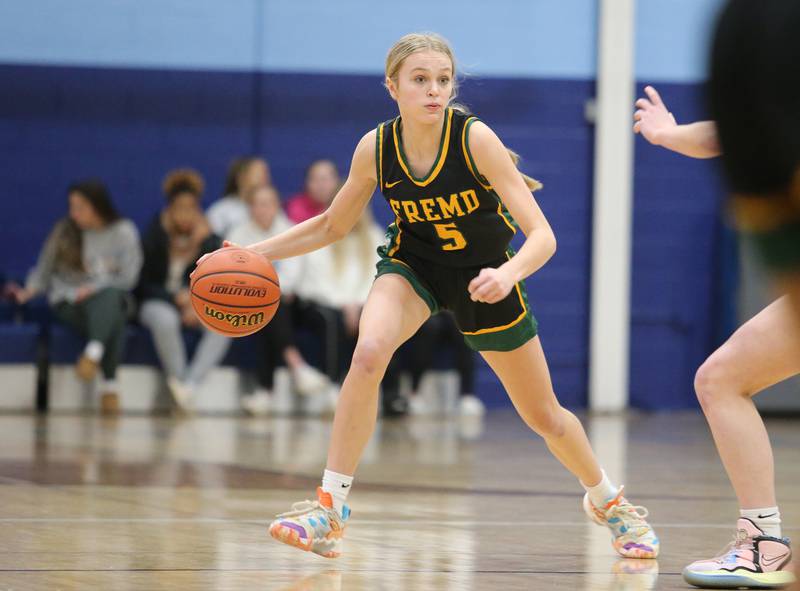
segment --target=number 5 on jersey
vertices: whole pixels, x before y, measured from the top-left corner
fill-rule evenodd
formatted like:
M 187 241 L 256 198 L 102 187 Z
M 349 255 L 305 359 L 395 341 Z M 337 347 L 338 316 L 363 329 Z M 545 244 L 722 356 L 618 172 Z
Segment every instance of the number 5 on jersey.
M 439 237 L 445 242 L 442 246 L 442 250 L 449 251 L 460 250 L 466 248 L 467 242 L 463 235 L 456 227 L 456 223 L 449 223 L 447 224 L 433 224 Z

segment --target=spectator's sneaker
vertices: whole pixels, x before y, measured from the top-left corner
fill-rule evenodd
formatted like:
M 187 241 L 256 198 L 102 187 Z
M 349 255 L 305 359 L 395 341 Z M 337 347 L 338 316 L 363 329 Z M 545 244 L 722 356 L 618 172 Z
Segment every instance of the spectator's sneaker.
M 416 393 L 411 395 L 408 402 L 408 411 L 410 415 L 417 416 L 431 416 L 437 414 L 437 409 L 433 407 L 433 406 L 427 398 L 420 394 Z
M 318 487 L 317 491 L 318 501 L 302 501 L 294 504 L 291 511 L 278 515 L 276 520 L 270 525 L 269 532 L 272 537 L 281 542 L 305 551 L 310 551 L 327 558 L 336 558 L 340 555 L 345 525 L 350 513 L 349 507 L 345 505 L 341 516 L 334 508 L 331 495 Z
M 117 417 L 120 413 L 120 406 L 119 397 L 116 392 L 107 391 L 102 393 L 100 397 L 100 411 L 102 416 L 109 417 Z
M 486 414 L 486 408 L 483 402 L 476 396 L 470 394 L 461 396 L 459 400 L 459 412 L 460 416 L 480 417 Z
M 309 396 L 319 394 L 329 387 L 330 382 L 327 376 L 315 368 L 309 365 L 303 365 L 291 372 L 295 389 L 300 395 Z
M 796 579 L 789 569 L 792 555 L 789 540 L 769 537 L 748 518 L 740 518 L 737 523 L 737 531 L 734 539 L 718 557 L 692 563 L 683 570 L 683 577 L 687 583 L 700 587 L 707 588 L 779 589 L 791 584 Z
M 240 403 L 243 410 L 249 415 L 255 417 L 259 417 L 268 416 L 272 399 L 270 391 L 263 389 L 259 389 L 252 394 L 243 396 Z
M 93 360 L 84 354 L 78 360 L 76 364 L 76 373 L 81 380 L 85 382 L 92 382 L 95 378 L 98 372 L 99 367 L 99 363 Z
M 191 387 L 174 377 L 167 378 L 168 389 L 172 397 L 176 407 L 180 411 L 186 413 L 191 410 L 191 406 L 192 391 Z
M 647 508 L 631 505 L 623 495 L 624 487 L 620 487 L 618 494 L 602 508 L 595 507 L 590 501 L 588 493 L 584 496 L 583 503 L 584 512 L 596 523 L 608 527 L 612 534 L 612 544 L 617 553 L 626 558 L 657 558 L 659 551 L 659 540 L 652 528 L 645 519 L 648 515 Z

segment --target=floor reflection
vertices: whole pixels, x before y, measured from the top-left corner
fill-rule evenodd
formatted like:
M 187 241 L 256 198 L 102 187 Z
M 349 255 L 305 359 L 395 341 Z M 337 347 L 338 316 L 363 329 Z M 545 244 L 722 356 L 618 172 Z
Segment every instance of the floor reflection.
M 380 422 L 362 463 L 350 498 L 353 511 L 343 558 L 332 562 L 277 544 L 266 535 L 271 516 L 312 495 L 323 469 L 330 432 L 329 419 L 199 417 L 183 420 L 139 416 L 107 421 L 88 416 L 0 417 L 0 589 L 141 589 L 219 591 L 227 589 L 354 591 L 402 590 L 489 591 L 527 589 L 604 591 L 685 590 L 679 572 L 692 558 L 709 552 L 708 540 L 725 540 L 737 506 L 701 415 L 692 414 L 589 418 L 586 428 L 606 470 L 636 504 L 646 505 L 663 544 L 659 562 L 617 558 L 606 530 L 586 520 L 580 508 L 582 490 L 513 412 L 490 412 L 484 420 L 445 420 L 426 418 Z M 800 519 L 800 465 L 795 461 L 800 439 L 797 421 L 771 423 L 778 477 L 777 487 L 787 534 L 797 536 Z

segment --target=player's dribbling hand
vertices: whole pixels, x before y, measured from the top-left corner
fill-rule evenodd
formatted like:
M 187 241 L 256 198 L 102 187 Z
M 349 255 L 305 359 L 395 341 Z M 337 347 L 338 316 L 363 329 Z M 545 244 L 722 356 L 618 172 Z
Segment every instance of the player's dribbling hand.
M 632 130 L 636 133 L 640 133 L 649 142 L 654 145 L 661 145 L 661 133 L 677 125 L 675 118 L 667 109 L 657 91 L 651 86 L 647 86 L 645 92 L 649 98 L 640 98 L 634 103 L 638 110 L 634 114 L 635 123 Z
M 195 268 L 190 275 L 191 279 L 196 271 L 196 267 L 200 265 L 201 263 L 214 254 L 225 248 L 229 248 L 231 247 L 236 248 L 240 248 L 240 246 L 232 242 L 227 240 L 223 240 L 223 244 L 221 248 L 211 252 L 205 254 L 198 259 L 195 264 Z
M 514 282 L 501 268 L 484 268 L 480 272 L 468 285 L 468 289 L 472 301 L 493 304 L 503 300 L 510 292 L 514 286 Z

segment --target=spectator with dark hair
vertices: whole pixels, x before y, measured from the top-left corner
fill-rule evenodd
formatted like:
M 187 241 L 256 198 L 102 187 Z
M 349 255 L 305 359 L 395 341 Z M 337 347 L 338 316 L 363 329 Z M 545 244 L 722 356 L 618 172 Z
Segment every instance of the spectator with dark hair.
M 322 213 L 329 205 L 341 185 L 341 181 L 336 164 L 328 159 L 320 159 L 312 162 L 306 170 L 303 191 L 289 198 L 286 204 L 287 215 L 292 222 L 296 224 Z
M 247 412 L 254 415 L 264 415 L 269 410 L 274 381 L 273 374 L 278 365 L 285 364 L 290 371 L 295 390 L 300 394 L 309 395 L 322 393 L 331 385 L 326 376 L 308 364 L 295 344 L 294 329 L 292 322 L 290 302 L 294 299 L 294 291 L 302 269 L 301 259 L 288 259 L 273 262 L 281 282 L 281 304 L 271 322 L 257 333 L 259 348 L 259 364 L 257 368 L 258 388 L 256 392 L 243 398 L 242 405 Z M 281 208 L 279 195 L 276 189 L 270 186 L 261 186 L 253 189 L 244 196 L 249 207 L 250 219 L 243 224 L 236 226 L 227 239 L 236 244 L 245 245 L 264 240 L 290 228 L 291 224 Z
M 248 208 L 243 197 L 256 187 L 272 185 L 269 165 L 263 158 L 255 156 L 248 156 L 232 160 L 228 169 L 223 197 L 209 207 L 206 214 L 210 226 L 214 233 L 221 237 L 225 236 L 236 226 L 246 222 L 249 216 Z
M 37 265 L 31 272 L 24 288 L 16 286 L 12 290 L 18 303 L 25 303 L 40 292 L 45 292 L 56 317 L 89 339 L 76 365 L 77 374 L 83 381 L 91 382 L 102 367 L 103 380 L 100 386 L 102 413 L 115 414 L 119 411 L 118 386 L 116 372 L 121 359 L 128 308 L 127 303 L 128 293 L 136 284 L 142 262 L 138 231 L 132 222 L 120 217 L 104 184 L 95 179 L 74 183 L 68 188 L 69 215 L 56 223 L 41 252 Z
M 170 393 L 179 409 L 188 410 L 193 389 L 202 382 L 210 370 L 220 363 L 230 345 L 229 338 L 204 329 L 194 357 L 188 362 L 181 328 L 200 328 L 200 323 L 191 305 L 189 289 L 189 275 L 201 255 L 215 250 L 221 246 L 221 239 L 212 232 L 200 206 L 205 183 L 199 173 L 189 168 L 169 172 L 162 186 L 168 204 L 152 221 L 143 239 L 144 262 L 137 294 L 140 304 L 139 318 L 141 323 L 151 331 L 162 367 L 165 372 Z

